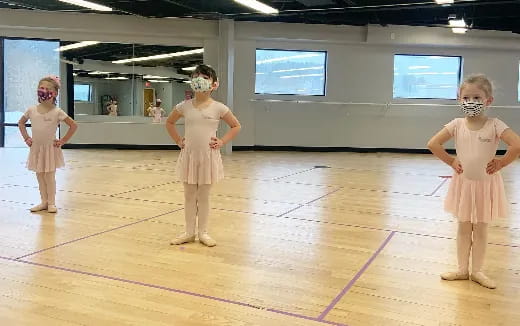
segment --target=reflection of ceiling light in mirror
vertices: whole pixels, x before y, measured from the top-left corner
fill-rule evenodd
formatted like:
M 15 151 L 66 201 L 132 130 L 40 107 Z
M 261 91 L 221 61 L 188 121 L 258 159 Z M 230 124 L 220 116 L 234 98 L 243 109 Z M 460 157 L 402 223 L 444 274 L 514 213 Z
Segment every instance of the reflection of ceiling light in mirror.
M 169 58 L 183 56 L 195 54 L 199 54 L 204 52 L 204 51 L 203 47 L 199 49 L 189 50 L 187 51 L 183 51 L 171 53 L 156 55 L 143 57 L 139 57 L 127 59 L 112 61 L 112 63 L 121 64 L 133 62 L 147 61 L 152 60 L 156 60 L 167 59 Z
M 170 77 L 157 76 L 151 75 L 146 75 L 144 76 L 143 77 L 143 78 L 148 79 L 166 79 Z
M 434 1 L 438 4 L 445 5 L 454 3 L 454 0 L 436 0 Z
M 55 49 L 55 51 L 61 51 L 61 52 L 73 49 L 76 49 L 84 47 L 93 45 L 101 43 L 98 41 L 82 41 L 84 42 L 80 42 L 67 45 L 63 46 L 58 47 L 60 48 Z
M 107 77 L 103 79 L 110 80 L 128 80 L 128 78 L 126 77 Z
M 149 80 L 149 82 L 156 83 L 168 83 L 171 81 L 163 80 Z
M 191 84 L 191 81 L 187 80 L 186 80 L 182 82 L 185 83 Z
M 193 71 L 198 67 L 196 66 L 191 66 L 193 67 L 188 67 L 182 68 L 182 70 L 187 71 Z
M 462 28 L 466 27 L 466 21 L 465 23 L 464 19 L 451 19 L 453 20 L 449 20 L 449 25 L 452 27 L 457 27 Z
M 279 11 L 277 9 L 267 5 L 259 1 L 255 0 L 235 0 L 235 2 L 239 3 L 262 13 L 269 14 L 278 14 Z
M 458 34 L 463 34 L 467 32 L 467 29 L 465 28 L 452 28 L 452 32 Z
M 78 74 L 77 73 L 73 73 L 73 76 L 78 76 Z
M 79 6 L 99 11 L 110 11 L 114 10 L 112 8 L 88 1 L 82 0 L 59 0 L 59 1 Z
M 104 75 L 112 73 L 112 72 L 96 71 L 94 71 L 92 72 L 87 73 L 90 75 Z

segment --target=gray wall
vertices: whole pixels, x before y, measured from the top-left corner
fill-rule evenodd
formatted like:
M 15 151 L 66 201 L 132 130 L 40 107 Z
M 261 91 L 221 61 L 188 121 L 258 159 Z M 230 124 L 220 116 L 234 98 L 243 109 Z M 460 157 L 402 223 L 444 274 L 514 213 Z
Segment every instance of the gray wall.
M 472 43 L 467 43 L 472 34 L 457 36 L 443 29 L 398 28 L 398 33 L 406 33 L 407 42 L 383 44 L 378 34 L 385 33 L 384 29 L 367 30 L 368 36 L 363 37 L 363 31 L 345 27 L 343 39 L 334 32 L 339 28 L 322 27 L 317 27 L 307 35 L 290 27 L 276 34 L 277 24 L 273 24 L 273 30 L 264 25 L 261 36 L 254 31 L 256 23 L 238 23 L 237 30 L 245 29 L 236 42 L 235 81 L 235 111 L 245 129 L 233 144 L 245 146 L 257 145 L 278 146 L 321 146 L 379 148 L 424 148 L 428 139 L 447 122 L 460 115 L 455 105 L 456 101 L 438 100 L 392 100 L 393 69 L 393 55 L 399 53 L 449 55 L 459 55 L 463 57 L 463 74 L 485 73 L 496 83 L 495 106 L 519 106 L 517 93 L 520 55 L 518 49 L 519 40 L 504 40 L 494 49 L 487 47 L 488 39 L 472 39 Z M 327 88 L 326 97 L 279 96 L 268 95 L 262 96 L 254 95 L 254 81 L 255 73 L 254 60 L 256 48 L 328 50 Z M 520 132 L 520 107 L 491 109 L 490 114 L 501 118 Z M 269 102 L 264 99 L 309 101 L 313 103 Z M 383 105 L 339 104 L 324 104 L 319 101 L 349 103 L 379 103 Z M 265 34 L 274 39 L 291 37 L 295 39 L 266 40 Z M 304 36 L 317 38 L 315 40 L 300 40 Z M 411 104 L 431 104 L 439 106 L 424 106 Z M 427 38 L 418 34 L 427 31 Z M 376 41 L 368 41 L 373 34 Z M 452 38 L 460 38 L 460 45 Z
M 481 72 L 489 75 L 497 83 L 496 105 L 511 107 L 492 109 L 491 115 L 499 116 L 515 129 L 520 132 L 520 114 L 517 101 L 518 65 L 520 58 L 520 35 L 505 32 L 471 31 L 464 35 L 457 35 L 444 28 L 393 26 L 384 27 L 374 26 L 358 27 L 269 23 L 238 22 L 233 24 L 234 36 L 234 84 L 233 109 L 243 125 L 243 130 L 233 145 L 338 146 L 409 148 L 424 148 L 429 137 L 451 119 L 459 115 L 453 101 L 396 101 L 392 100 L 393 53 L 408 53 L 460 55 L 464 57 L 464 74 Z M 92 40 L 149 44 L 205 46 L 204 61 L 213 65 L 221 73 L 218 65 L 226 59 L 220 40 L 224 38 L 217 22 L 185 19 L 165 20 L 149 19 L 127 16 L 116 16 L 58 13 L 0 9 L 0 31 L 3 35 L 23 37 L 59 38 L 63 40 Z M 315 102 L 381 103 L 377 105 L 306 103 L 276 103 L 252 101 L 261 99 L 310 100 L 306 97 L 282 96 L 254 96 L 254 52 L 257 47 L 293 49 L 328 50 L 328 64 L 327 97 L 309 99 Z M 105 127 L 81 126 L 73 142 L 103 142 L 100 132 L 111 133 L 110 143 L 132 143 L 138 133 L 140 143 L 155 143 L 159 140 L 147 128 L 137 125 L 132 128 L 122 128 L 103 131 Z M 137 101 L 142 102 L 142 91 L 136 91 Z M 399 105 L 400 104 L 433 104 L 439 106 Z M 215 97 L 222 99 L 227 98 L 218 92 Z M 169 141 L 166 136 L 159 141 Z

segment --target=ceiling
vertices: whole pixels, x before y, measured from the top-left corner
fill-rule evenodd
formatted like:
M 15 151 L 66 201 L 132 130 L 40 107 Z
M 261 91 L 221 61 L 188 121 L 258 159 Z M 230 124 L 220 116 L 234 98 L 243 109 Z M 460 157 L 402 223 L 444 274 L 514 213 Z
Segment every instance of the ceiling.
M 447 26 L 448 16 L 453 14 L 465 18 L 466 22 L 476 29 L 499 30 L 520 33 L 520 0 L 510 0 L 506 1 L 496 0 L 455 0 L 455 4 L 448 6 L 437 5 L 433 0 L 260 0 L 278 9 L 280 13 L 275 16 L 271 16 L 259 14 L 231 0 L 90 0 L 97 3 L 111 7 L 116 11 L 111 13 L 127 15 L 135 15 L 147 17 L 190 17 L 204 19 L 230 18 L 239 21 L 269 21 L 295 23 L 350 25 L 380 24 L 384 26 L 388 24 L 418 26 Z M 93 12 L 85 9 L 55 0 L 0 0 L 0 8 L 24 9 L 75 12 Z

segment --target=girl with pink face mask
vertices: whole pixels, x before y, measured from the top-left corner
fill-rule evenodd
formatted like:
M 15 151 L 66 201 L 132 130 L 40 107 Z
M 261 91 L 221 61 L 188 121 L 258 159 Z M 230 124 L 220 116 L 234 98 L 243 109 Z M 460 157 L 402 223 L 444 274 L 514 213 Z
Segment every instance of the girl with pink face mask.
M 67 142 L 77 130 L 77 124 L 62 110 L 56 106 L 56 101 L 60 85 L 59 77 L 51 76 L 41 79 L 38 85 L 37 94 L 39 104 L 28 108 L 24 114 L 19 120 L 18 125 L 25 142 L 30 149 L 27 165 L 28 169 L 35 172 L 37 177 L 41 199 L 41 203 L 31 208 L 31 212 L 46 210 L 50 213 L 57 213 L 57 208 L 55 202 L 56 186 L 55 175 L 56 169 L 65 166 L 61 146 Z M 64 138 L 56 139 L 56 133 L 58 126 L 62 120 L 70 127 Z M 30 120 L 31 124 L 32 138 L 28 133 L 25 125 Z

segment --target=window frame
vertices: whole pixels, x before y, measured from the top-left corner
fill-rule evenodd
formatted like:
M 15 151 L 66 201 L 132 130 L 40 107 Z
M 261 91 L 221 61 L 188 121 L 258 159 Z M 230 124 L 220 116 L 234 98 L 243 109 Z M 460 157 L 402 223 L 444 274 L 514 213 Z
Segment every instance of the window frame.
M 74 103 L 93 103 L 93 86 L 91 83 L 85 82 L 77 82 L 79 83 L 73 82 L 73 88 L 77 85 L 88 85 L 89 87 L 89 100 L 87 101 L 79 101 L 74 98 L 74 100 L 73 98 Z M 76 93 L 74 90 L 74 97 Z
M 458 95 L 458 88 L 462 82 L 463 66 L 464 62 L 463 60 L 463 56 L 459 55 L 454 55 L 432 54 L 421 54 L 399 53 L 393 53 L 392 78 L 392 100 L 429 100 L 452 101 L 457 101 L 457 94 L 454 98 L 429 97 L 394 97 L 395 73 L 395 60 L 396 56 L 422 57 L 435 57 L 458 58 L 459 60 L 459 65 L 457 73 L 457 93 Z
M 294 49 L 267 48 L 255 48 L 254 75 L 254 94 L 260 96 L 290 96 L 313 97 L 323 97 L 327 96 L 327 80 L 328 74 L 327 76 L 328 64 L 328 50 L 316 50 Z M 258 50 L 275 51 L 280 51 L 303 52 L 309 52 L 324 53 L 324 71 L 323 78 L 324 76 L 323 87 L 323 94 L 304 94 L 282 93 L 256 93 L 256 86 L 257 82 L 256 78 L 257 68 L 256 58 L 256 54 Z

